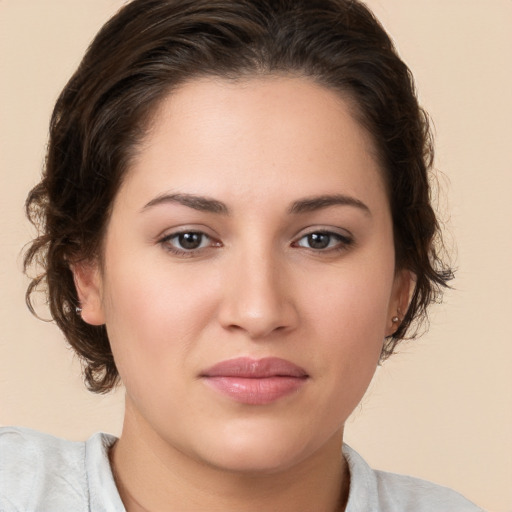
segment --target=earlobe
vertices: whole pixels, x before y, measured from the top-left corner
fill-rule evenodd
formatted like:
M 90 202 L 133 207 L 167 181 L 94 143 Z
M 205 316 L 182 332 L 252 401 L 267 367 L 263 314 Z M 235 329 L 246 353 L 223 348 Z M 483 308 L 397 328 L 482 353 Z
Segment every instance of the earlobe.
M 91 325 L 104 325 L 105 319 L 103 309 L 101 288 L 102 288 L 101 276 L 98 262 L 80 262 L 72 265 L 71 268 L 78 297 L 80 303 L 77 312 L 85 322 Z
M 397 272 L 394 280 L 392 293 L 388 313 L 388 318 L 389 318 L 386 331 L 386 336 L 391 336 L 397 331 L 408 309 L 414 285 L 414 274 L 410 271 L 405 269 Z

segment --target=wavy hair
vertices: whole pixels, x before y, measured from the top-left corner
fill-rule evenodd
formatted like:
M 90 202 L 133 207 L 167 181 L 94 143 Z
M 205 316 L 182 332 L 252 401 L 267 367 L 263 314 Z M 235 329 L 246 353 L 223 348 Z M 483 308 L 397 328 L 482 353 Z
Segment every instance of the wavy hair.
M 349 98 L 355 107 L 356 117 L 372 137 L 388 190 L 394 229 L 397 269 L 409 269 L 416 278 L 410 305 L 397 331 L 383 342 L 382 360 L 392 354 L 399 340 L 414 336 L 431 303 L 439 300 L 452 272 L 439 255 L 442 244 L 439 224 L 431 204 L 429 178 L 433 157 L 432 139 L 427 115 L 418 105 L 412 75 L 380 23 L 363 3 L 355 0 L 134 0 L 121 9 L 97 34 L 79 66 L 57 100 L 51 120 L 47 156 L 41 182 L 32 189 L 26 201 L 26 212 L 39 233 L 25 252 L 25 272 L 36 262 L 40 272 L 30 283 L 26 296 L 29 307 L 33 312 L 32 296 L 41 287 L 45 290 L 51 315 L 83 363 L 86 385 L 94 392 L 108 392 L 119 379 L 105 327 L 86 324 L 75 312 L 78 300 L 70 264 L 98 257 L 114 197 L 158 105 L 177 86 L 202 75 L 235 78 L 286 73 L 309 78 Z

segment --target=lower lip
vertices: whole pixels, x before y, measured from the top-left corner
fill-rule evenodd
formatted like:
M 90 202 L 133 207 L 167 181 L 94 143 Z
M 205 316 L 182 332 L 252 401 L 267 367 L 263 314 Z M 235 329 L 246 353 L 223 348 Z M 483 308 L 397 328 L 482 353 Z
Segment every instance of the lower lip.
M 307 379 L 306 378 L 285 376 L 276 376 L 261 378 L 249 378 L 217 376 L 215 377 L 204 377 L 206 383 L 221 393 L 238 402 L 251 405 L 262 405 L 269 404 L 299 391 Z

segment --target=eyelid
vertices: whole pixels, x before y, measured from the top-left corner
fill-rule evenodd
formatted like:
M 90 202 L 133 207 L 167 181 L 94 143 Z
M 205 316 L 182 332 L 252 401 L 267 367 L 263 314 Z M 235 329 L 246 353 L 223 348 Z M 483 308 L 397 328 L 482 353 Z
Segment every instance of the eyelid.
M 194 230 L 186 230 L 182 231 L 174 232 L 164 236 L 161 240 L 161 242 L 167 242 L 171 240 L 175 239 L 181 236 L 181 235 L 185 235 L 190 234 L 199 235 L 204 238 L 209 240 L 213 239 L 209 235 L 203 232 Z
M 319 227 L 313 226 L 301 231 L 294 239 L 292 243 L 292 246 L 300 247 L 306 249 L 316 252 L 322 252 L 326 253 L 332 251 L 346 250 L 350 246 L 354 245 L 355 241 L 354 236 L 348 230 L 339 228 L 332 227 L 318 226 Z M 340 242 L 334 247 L 320 248 L 316 249 L 312 247 L 310 248 L 298 244 L 303 239 L 314 234 L 323 234 L 337 239 Z
M 221 247 L 222 245 L 218 238 L 208 233 L 209 230 L 203 227 L 182 226 L 165 232 L 156 239 L 156 243 L 163 247 L 168 252 L 177 256 L 186 257 L 192 257 L 197 256 L 211 248 Z M 172 243 L 170 242 L 175 238 L 185 234 L 193 234 L 192 233 L 201 235 L 210 241 L 206 246 L 190 249 L 180 248 Z
M 175 226 L 169 226 L 159 232 L 153 239 L 154 243 L 158 243 L 165 239 L 168 239 L 181 234 L 186 233 L 200 233 L 212 239 L 217 239 L 219 238 L 215 231 L 206 225 L 200 224 L 179 224 Z
M 312 225 L 300 230 L 300 232 L 296 235 L 294 239 L 297 240 L 305 236 L 316 233 L 322 233 L 329 234 L 348 240 L 354 240 L 354 235 L 348 229 L 334 226 L 318 225 Z

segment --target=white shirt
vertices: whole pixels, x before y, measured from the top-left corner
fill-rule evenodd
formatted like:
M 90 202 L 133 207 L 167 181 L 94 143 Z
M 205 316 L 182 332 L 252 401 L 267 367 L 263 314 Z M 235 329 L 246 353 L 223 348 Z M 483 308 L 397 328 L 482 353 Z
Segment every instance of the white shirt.
M 6 427 L 0 429 L 0 512 L 126 512 L 114 481 L 108 457 L 108 449 L 117 439 L 113 436 L 99 432 L 84 442 L 72 442 L 24 428 Z M 345 444 L 343 451 L 349 466 L 351 482 L 346 512 L 484 512 L 476 506 L 454 491 L 416 478 L 372 470 L 360 456 Z

